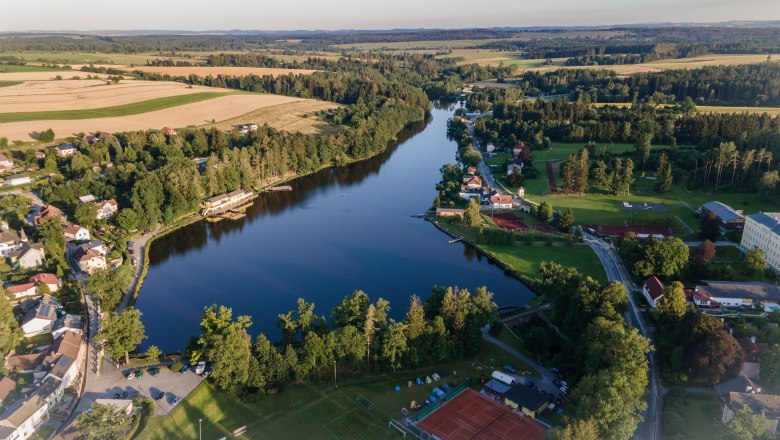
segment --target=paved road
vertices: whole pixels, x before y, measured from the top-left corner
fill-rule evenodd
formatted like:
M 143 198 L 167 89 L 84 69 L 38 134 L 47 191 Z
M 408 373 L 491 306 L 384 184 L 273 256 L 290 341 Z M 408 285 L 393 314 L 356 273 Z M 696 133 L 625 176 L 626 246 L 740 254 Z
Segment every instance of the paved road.
M 123 298 L 122 302 L 118 308 L 119 313 L 127 307 L 134 291 L 135 291 L 136 286 L 140 280 L 141 273 L 144 266 L 145 258 L 145 248 L 148 241 L 156 233 L 159 228 L 159 225 L 154 231 L 146 233 L 140 237 L 138 237 L 133 240 L 134 246 L 130 255 L 136 259 L 135 272 L 134 277 L 128 289 Z
M 629 306 L 629 322 L 638 329 L 641 334 L 649 339 L 654 343 L 652 336 L 647 330 L 633 298 L 632 291 L 636 288 L 629 274 L 613 246 L 588 234 L 584 234 L 585 241 L 595 252 L 603 265 L 607 276 L 610 281 L 618 281 L 624 284 L 628 292 Z M 661 413 L 663 406 L 663 393 L 658 379 L 659 375 L 655 352 L 648 354 L 649 380 L 648 407 L 644 415 L 644 420 L 638 427 L 633 439 L 640 440 L 655 440 L 660 437 Z
M 509 194 L 494 178 L 489 166 L 485 163 L 484 156 L 477 167 L 482 178 L 485 183 L 500 194 L 503 195 Z M 466 126 L 473 141 L 472 146 L 475 150 L 481 152 L 480 147 L 474 133 L 474 129 L 473 125 L 474 121 L 482 117 L 491 115 L 493 112 L 486 112 L 467 121 Z

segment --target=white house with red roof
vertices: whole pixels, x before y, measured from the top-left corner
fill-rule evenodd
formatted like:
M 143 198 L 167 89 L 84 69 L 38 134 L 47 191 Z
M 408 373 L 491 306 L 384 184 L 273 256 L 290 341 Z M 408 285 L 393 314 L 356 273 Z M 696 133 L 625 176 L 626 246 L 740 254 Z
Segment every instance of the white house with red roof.
M 463 185 L 468 189 L 474 190 L 482 187 L 483 183 L 482 179 L 479 176 L 471 175 L 463 178 Z
M 50 291 L 54 292 L 58 291 L 61 286 L 61 280 L 57 278 L 56 274 L 48 273 L 40 273 L 30 277 L 28 282 L 38 285 L 42 284 L 46 284 Z
M 118 205 L 115 199 L 108 199 L 110 200 L 99 201 L 95 203 L 98 209 L 96 215 L 96 219 L 101 220 L 106 219 L 112 217 L 117 214 L 118 210 Z
M 493 209 L 511 209 L 513 206 L 513 199 L 511 195 L 501 195 L 497 194 L 490 197 L 490 201 Z
M 30 282 L 22 284 L 14 285 L 9 285 L 5 287 L 6 291 L 10 294 L 13 295 L 14 299 L 19 299 L 30 296 L 34 296 L 38 294 L 38 290 L 37 283 Z
M 73 241 L 77 241 L 90 240 L 90 233 L 87 229 L 75 224 L 72 224 L 64 229 L 64 235 L 66 242 Z
M 656 308 L 658 300 L 664 295 L 664 290 L 665 286 L 656 276 L 652 276 L 645 281 L 642 290 L 643 294 L 652 308 Z

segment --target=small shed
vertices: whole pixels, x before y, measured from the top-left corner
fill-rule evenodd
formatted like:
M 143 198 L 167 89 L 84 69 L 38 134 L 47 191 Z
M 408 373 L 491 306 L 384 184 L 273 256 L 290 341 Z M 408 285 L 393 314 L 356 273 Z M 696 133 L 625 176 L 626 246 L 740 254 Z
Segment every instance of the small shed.
M 492 374 L 492 378 L 495 379 L 504 384 L 510 386 L 517 384 L 517 381 L 514 377 L 499 371 L 494 371 Z

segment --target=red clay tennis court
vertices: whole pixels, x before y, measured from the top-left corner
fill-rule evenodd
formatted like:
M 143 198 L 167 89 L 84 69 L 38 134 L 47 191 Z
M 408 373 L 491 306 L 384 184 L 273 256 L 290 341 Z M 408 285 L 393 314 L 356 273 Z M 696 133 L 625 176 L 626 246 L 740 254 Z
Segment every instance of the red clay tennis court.
M 498 226 L 502 228 L 510 230 L 523 231 L 527 231 L 531 229 L 519 218 L 513 214 L 509 213 L 503 213 L 501 214 L 495 214 L 491 215 L 491 220 Z
M 532 419 L 512 413 L 507 407 L 471 389 L 467 389 L 416 424 L 418 427 L 445 440 L 544 440 L 547 434 L 546 429 Z

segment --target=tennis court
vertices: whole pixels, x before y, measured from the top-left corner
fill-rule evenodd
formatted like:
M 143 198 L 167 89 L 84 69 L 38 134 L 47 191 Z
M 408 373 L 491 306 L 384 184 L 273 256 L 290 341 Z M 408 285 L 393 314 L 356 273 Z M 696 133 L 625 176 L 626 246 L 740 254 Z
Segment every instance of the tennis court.
M 547 434 L 546 429 L 533 419 L 512 413 L 507 407 L 490 399 L 471 389 L 467 389 L 462 393 L 445 403 L 438 409 L 419 422 L 417 426 L 429 433 L 437 436 L 443 440 L 544 440 Z

